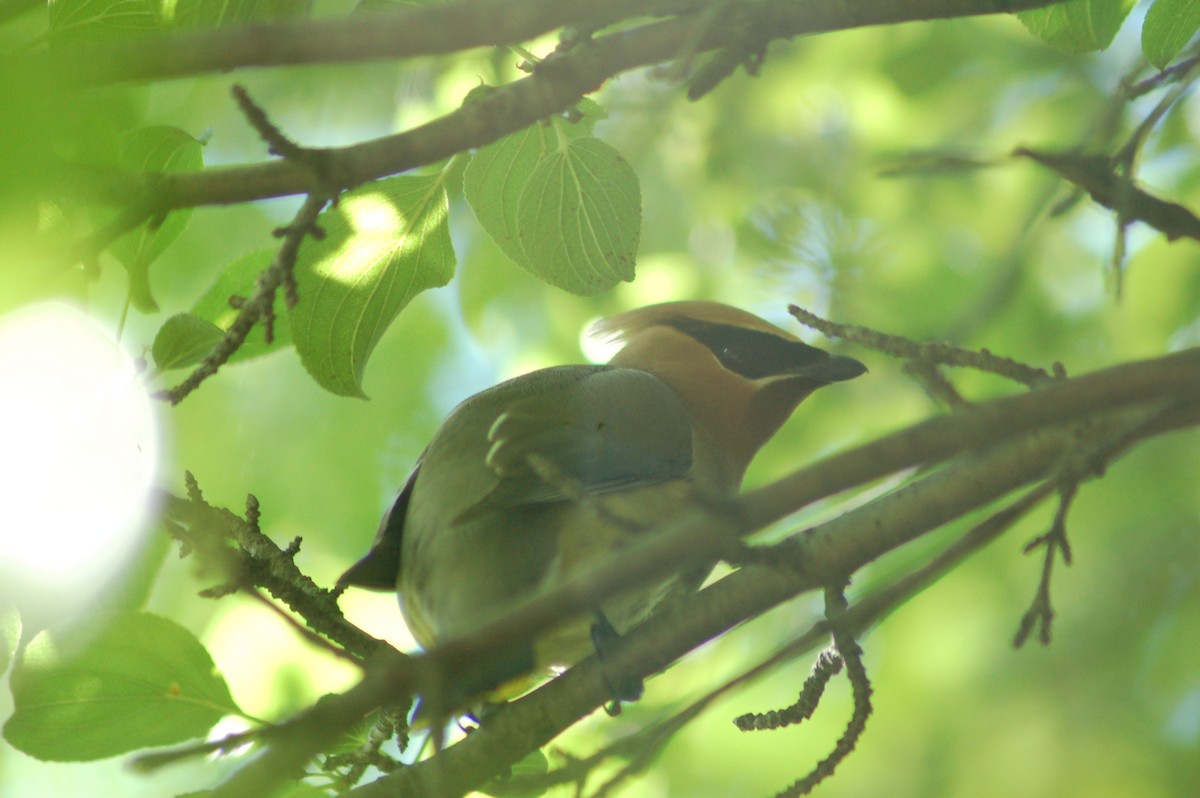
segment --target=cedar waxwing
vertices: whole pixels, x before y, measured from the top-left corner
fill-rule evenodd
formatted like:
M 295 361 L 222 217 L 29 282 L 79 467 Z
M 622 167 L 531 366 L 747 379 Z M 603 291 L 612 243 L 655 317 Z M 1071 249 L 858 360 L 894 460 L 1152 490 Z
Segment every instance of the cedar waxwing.
M 624 344 L 608 364 L 549 367 L 502 383 L 462 401 L 436 433 L 383 522 L 372 550 L 343 576 L 339 583 L 399 591 L 403 614 L 414 637 L 426 647 L 476 629 L 643 531 L 671 520 L 695 501 L 694 493 L 723 498 L 737 492 L 749 462 L 804 398 L 821 386 L 859 376 L 867 369 L 855 359 L 829 354 L 747 312 L 714 302 L 682 301 L 644 307 L 601 321 L 594 331 Z M 510 678 L 553 665 L 572 665 L 594 651 L 598 625 L 622 635 L 664 600 L 696 591 L 706 574 L 692 574 L 608 600 L 587 623 L 568 624 L 538 641 L 511 668 Z M 565 479 L 584 492 L 603 512 L 564 496 Z M 557 486 L 534 472 L 537 457 L 561 475 Z

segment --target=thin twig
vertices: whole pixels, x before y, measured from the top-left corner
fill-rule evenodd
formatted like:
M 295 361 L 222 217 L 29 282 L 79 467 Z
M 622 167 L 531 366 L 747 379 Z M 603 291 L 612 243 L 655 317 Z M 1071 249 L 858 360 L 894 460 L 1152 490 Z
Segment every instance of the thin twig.
M 1171 88 L 1142 120 L 1126 142 L 1114 157 L 1117 162 L 1131 165 L 1149 133 L 1169 110 L 1191 89 L 1195 76 L 1200 70 L 1200 56 L 1183 62 L 1187 67 L 1178 73 L 1178 84 Z
M 310 194 L 289 225 L 282 229 L 283 243 L 271 264 L 259 276 L 253 293 L 244 302 L 237 317 L 211 352 L 182 383 L 173 388 L 159 392 L 156 396 L 176 405 L 207 379 L 216 373 L 244 343 L 254 325 L 260 321 L 271 317 L 277 290 L 290 279 L 303 238 L 317 229 L 316 219 L 331 197 L 323 195 Z
M 1050 596 L 1051 577 L 1056 556 L 1061 556 L 1065 565 L 1072 563 L 1072 552 L 1066 530 L 1066 519 L 1082 479 L 1092 476 L 1101 476 L 1108 461 L 1129 447 L 1148 430 L 1182 412 L 1187 412 L 1187 407 L 1180 403 L 1170 403 L 1155 413 L 1102 440 L 1087 450 L 1076 454 L 1062 468 L 1057 479 L 1060 495 L 1059 505 L 1049 531 L 1035 538 L 1023 550 L 1027 554 L 1044 547 L 1042 568 L 1038 586 L 1030 606 L 1021 619 L 1012 643 L 1015 648 L 1022 647 L 1035 627 L 1039 632 L 1039 642 L 1045 645 L 1051 644 L 1051 630 L 1054 612 Z
M 1154 90 L 1167 83 L 1182 80 L 1200 61 L 1200 55 L 1193 55 L 1171 65 L 1165 69 L 1135 84 L 1130 85 L 1124 92 L 1124 96 L 1128 99 L 1134 99 L 1144 94 Z
M 191 540 L 198 546 L 207 539 L 219 543 L 230 539 L 237 544 L 241 565 L 233 567 L 242 571 L 251 583 L 265 589 L 304 619 L 310 628 L 337 643 L 362 661 L 390 647 L 387 643 L 370 636 L 344 619 L 330 591 L 321 589 L 297 568 L 288 550 L 281 549 L 269 538 L 230 511 L 207 505 L 193 480 L 189 480 L 189 494 L 193 497 L 186 500 L 166 493 L 160 494 L 159 501 L 164 516 L 172 521 L 175 526 L 187 529 Z
M 538 792 L 560 784 L 579 780 L 603 761 L 615 756 L 630 755 L 633 759 L 591 797 L 601 798 L 641 769 L 676 732 L 721 698 L 805 653 L 829 637 L 827 621 L 821 619 L 793 641 L 756 665 L 708 692 L 684 709 L 648 728 L 615 742 L 585 759 L 576 760 L 566 767 L 541 776 L 513 777 L 504 782 L 516 791 Z M 1055 490 L 1054 482 L 1049 481 L 1031 490 L 1024 496 L 970 530 L 929 562 L 893 583 L 859 600 L 845 612 L 842 622 L 858 635 L 938 580 L 966 558 L 997 538 Z
M 862 658 L 862 650 L 857 641 L 854 631 L 844 623 L 847 606 L 843 587 L 839 585 L 835 587 L 827 587 L 825 592 L 826 616 L 836 650 L 844 663 L 851 684 L 853 700 L 853 711 L 844 731 L 836 743 L 833 751 L 817 763 L 808 774 L 777 794 L 778 798 L 790 798 L 808 794 L 821 782 L 833 775 L 836 769 L 853 751 L 865 728 L 866 723 L 872 711 L 871 699 L 872 689 Z
M 151 772 L 161 768 L 184 760 L 212 754 L 227 753 L 260 740 L 270 732 L 270 725 L 258 728 L 239 733 L 226 735 L 218 739 L 189 745 L 165 751 L 157 751 L 138 755 L 132 759 L 131 763 L 134 768 L 142 772 Z
M 298 634 L 311 644 L 338 658 L 351 663 L 361 668 L 364 664 L 363 659 L 359 656 L 331 643 L 328 639 L 316 633 L 299 622 L 295 616 L 285 611 L 258 590 L 250 585 L 241 585 L 243 592 L 267 608 L 281 619 Z
M 939 369 L 937 363 L 929 360 L 919 358 L 907 360 L 904 365 L 904 370 L 924 386 L 926 392 L 930 397 L 951 409 L 961 409 L 967 407 L 970 403 L 958 391 Z
M 795 305 L 789 305 L 789 311 L 800 323 L 817 330 L 829 337 L 847 340 L 893 356 L 956 367 L 968 367 L 1005 377 L 1032 388 L 1041 386 L 1056 379 L 1043 369 L 1027 365 L 1011 359 L 995 355 L 987 349 L 973 351 L 947 344 L 924 343 L 898 336 L 886 334 L 861 326 L 834 323 Z M 1055 367 L 1056 374 L 1062 367 Z
M 829 648 L 820 653 L 803 685 L 796 702 L 782 710 L 771 710 L 761 713 L 746 713 L 734 719 L 734 723 L 741 731 L 752 731 L 773 730 L 796 724 L 811 718 L 817 707 L 828 683 L 831 678 L 841 672 L 844 663 L 836 648 Z
M 253 101 L 244 87 L 235 83 L 230 90 L 247 120 L 266 143 L 270 154 L 293 160 L 303 160 L 307 150 L 287 137 L 268 117 L 264 109 Z

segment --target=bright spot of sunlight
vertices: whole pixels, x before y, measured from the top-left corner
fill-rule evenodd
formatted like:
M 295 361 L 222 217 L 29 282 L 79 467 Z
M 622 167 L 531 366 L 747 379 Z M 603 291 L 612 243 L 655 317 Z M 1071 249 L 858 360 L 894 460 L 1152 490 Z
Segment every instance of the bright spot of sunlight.
M 0 596 L 36 612 L 69 615 L 90 605 L 96 594 L 130 558 L 143 530 L 158 457 L 159 435 L 152 401 L 145 391 L 132 358 L 97 323 L 75 308 L 61 303 L 43 303 L 0 317 Z
M 336 252 L 321 261 L 317 268 L 331 278 L 354 284 L 374 270 L 386 263 L 410 236 L 404 234 L 407 221 L 388 197 L 381 193 L 370 193 L 362 195 L 343 198 L 338 204 L 351 230 Z
M 695 261 L 689 256 L 656 255 L 640 259 L 637 268 L 637 281 L 632 283 L 623 283 L 615 288 L 614 293 L 619 297 L 621 304 L 630 309 L 662 302 L 691 299 L 699 292 Z M 584 325 L 579 338 L 579 347 L 590 363 L 606 363 L 624 345 L 620 342 L 597 335 L 593 332 L 594 323 L 601 319 L 595 318 Z
M 398 230 L 403 224 L 403 218 L 389 199 L 383 193 L 369 193 L 364 195 L 344 198 L 340 203 L 343 211 L 356 233 L 363 234 Z
M 232 736 L 243 734 L 251 730 L 252 726 L 246 719 L 235 716 L 226 716 L 219 721 L 210 731 L 206 738 L 208 742 L 216 742 Z M 249 753 L 252 749 L 252 744 L 248 742 L 227 751 L 215 752 L 209 756 L 210 761 L 229 756 L 240 757 Z
M 386 641 L 399 650 L 404 651 L 417 651 L 419 645 L 406 626 L 395 594 L 360 590 L 351 590 L 342 595 L 339 604 L 346 618 L 371 635 Z
M 279 617 L 261 606 L 250 604 L 232 604 L 219 611 L 206 629 L 203 641 L 222 671 L 239 706 L 249 715 L 257 717 L 275 717 L 289 713 L 327 693 L 349 689 L 358 679 L 361 673 L 347 661 L 323 655 L 293 629 L 279 622 Z
M 631 283 L 623 283 L 616 287 L 615 292 L 626 307 L 633 308 L 660 302 L 694 298 L 702 290 L 696 262 L 692 257 L 684 255 L 661 254 L 639 258 L 637 269 L 637 280 Z
M 620 341 L 598 335 L 593 332 L 594 325 L 602 319 L 597 316 L 586 323 L 580 333 L 579 346 L 588 361 L 592 363 L 605 363 L 615 355 L 623 345 Z

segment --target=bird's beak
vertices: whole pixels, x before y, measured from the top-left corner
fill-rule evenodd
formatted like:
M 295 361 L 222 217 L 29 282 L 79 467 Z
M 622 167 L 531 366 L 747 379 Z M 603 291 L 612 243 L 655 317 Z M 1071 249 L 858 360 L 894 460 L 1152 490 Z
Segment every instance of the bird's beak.
M 855 378 L 867 372 L 867 367 L 859 361 L 850 357 L 838 355 L 831 355 L 826 359 L 805 365 L 792 372 L 793 376 L 803 377 L 823 383 L 835 383 Z

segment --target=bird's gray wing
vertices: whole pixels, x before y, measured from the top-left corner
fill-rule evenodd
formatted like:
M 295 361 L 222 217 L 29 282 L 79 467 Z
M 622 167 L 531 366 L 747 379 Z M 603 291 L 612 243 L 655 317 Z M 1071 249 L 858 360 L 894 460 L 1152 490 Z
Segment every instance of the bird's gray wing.
M 452 412 L 431 442 L 382 524 L 370 552 L 340 578 L 339 583 L 391 590 L 399 569 L 401 542 L 411 500 L 417 492 L 425 511 L 443 520 L 437 525 L 463 523 L 489 512 L 567 500 L 571 488 L 593 495 L 682 477 L 692 468 L 691 428 L 680 399 L 661 380 L 643 371 L 603 366 L 564 366 L 544 369 L 507 381 L 469 398 Z M 538 463 L 548 464 L 551 469 L 538 472 Z
M 691 468 L 691 428 L 679 398 L 659 379 L 643 371 L 598 366 L 569 366 L 541 370 L 496 387 L 506 389 L 495 406 L 486 435 L 483 465 L 493 477 L 493 487 L 463 510 L 457 521 L 491 510 L 565 500 L 571 487 L 592 495 L 684 476 Z M 538 472 L 538 463 L 548 464 L 551 469 Z

